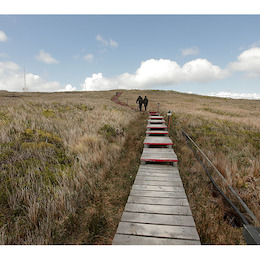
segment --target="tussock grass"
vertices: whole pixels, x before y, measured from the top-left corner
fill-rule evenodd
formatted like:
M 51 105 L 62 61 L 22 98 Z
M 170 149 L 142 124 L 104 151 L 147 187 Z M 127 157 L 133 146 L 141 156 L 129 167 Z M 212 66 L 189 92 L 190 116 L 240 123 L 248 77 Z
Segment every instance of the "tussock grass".
M 88 92 L 84 93 L 58 93 L 50 94 L 28 93 L 14 94 L 10 96 L 6 93 L 0 97 L 1 104 L 0 111 L 0 207 L 0 244 L 59 244 L 67 236 L 75 230 L 79 230 L 81 222 L 77 221 L 79 212 L 84 209 L 91 222 L 95 216 L 93 202 L 104 174 L 118 157 L 125 139 L 125 132 L 130 121 L 136 118 L 137 114 L 126 108 L 104 110 L 103 106 L 114 107 L 113 103 L 110 99 L 114 92 L 103 92 L 95 93 Z M 93 233 L 89 229 L 91 225 L 86 225 L 85 236 L 85 241 L 90 241 L 88 236 Z
M 121 100 L 126 101 L 130 104 L 134 105 L 137 95 L 147 96 L 149 100 L 148 109 L 153 110 L 157 110 L 157 104 L 160 103 L 160 113 L 163 114 L 170 110 L 173 112 L 171 126 L 169 130 L 174 144 L 174 149 L 178 156 L 179 161 L 178 165 L 180 172 L 200 237 L 203 244 L 245 244 L 242 234 L 241 222 L 239 218 L 226 202 L 224 202 L 221 196 L 214 188 L 201 165 L 198 162 L 193 153 L 187 145 L 184 138 L 181 133 L 180 129 L 183 128 L 193 139 L 235 190 L 260 221 L 260 203 L 259 199 L 260 185 L 260 146 L 260 101 L 252 100 L 236 100 L 185 94 L 169 91 L 147 90 L 149 91 L 125 91 L 122 96 Z M 217 183 L 226 193 L 231 200 L 238 206 L 234 197 L 228 191 L 225 186 L 214 172 L 210 171 Z M 246 217 L 251 224 L 255 224 L 246 213 Z M 209 165 L 204 161 L 209 170 Z

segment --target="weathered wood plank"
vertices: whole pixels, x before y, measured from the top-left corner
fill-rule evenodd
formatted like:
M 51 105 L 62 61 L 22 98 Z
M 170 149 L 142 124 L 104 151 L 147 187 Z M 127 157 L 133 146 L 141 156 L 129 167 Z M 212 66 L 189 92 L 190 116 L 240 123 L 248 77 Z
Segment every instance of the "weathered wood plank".
M 151 145 L 173 145 L 173 143 L 171 139 L 167 136 L 147 136 L 144 141 L 144 144 Z
M 137 190 L 150 191 L 170 191 L 177 192 L 181 191 L 184 192 L 184 188 L 182 187 L 175 187 L 163 186 L 155 185 L 157 186 L 146 185 L 142 185 L 134 184 L 132 188 L 133 189 Z
M 148 128 L 159 129 L 165 129 L 168 127 L 164 124 L 149 124 L 145 127 L 147 128 L 150 129 Z
M 157 205 L 141 204 L 127 203 L 124 210 L 126 212 L 132 212 L 147 213 L 175 215 L 181 215 L 190 216 L 192 215 L 189 207 L 187 206 L 182 206 L 162 205 Z
M 140 175 L 136 176 L 135 180 L 146 181 L 146 180 L 149 181 L 155 181 L 172 182 L 177 182 L 181 181 L 180 177 L 178 176 L 155 176 L 143 175 Z
M 130 195 L 135 196 L 153 197 L 171 198 L 187 198 L 185 193 L 181 192 L 171 192 L 153 191 L 144 191 L 136 190 L 132 189 L 130 193 Z
M 188 200 L 185 198 L 172 198 L 154 197 L 150 197 L 134 196 L 130 195 L 127 202 L 131 203 L 140 204 L 159 205 L 163 205 L 182 206 L 189 206 Z
M 158 186 L 175 187 L 183 187 L 183 185 L 181 181 L 182 180 L 176 181 L 163 181 L 149 180 L 145 179 L 147 180 L 142 180 L 138 178 L 139 179 L 135 179 L 134 185 L 143 185 Z
M 113 245 L 200 245 L 200 242 L 197 240 L 187 240 L 162 238 L 154 237 L 137 236 L 133 235 L 117 234 L 116 234 L 113 241 Z
M 179 171 L 177 167 L 174 167 L 170 169 L 165 169 L 167 168 L 162 169 L 158 168 L 154 168 L 154 169 L 151 167 L 143 168 L 145 167 L 139 167 L 138 173 L 139 171 L 142 172 L 147 172 L 162 173 L 167 173 L 169 174 L 174 173 L 172 174 L 177 173 L 179 173 Z M 140 165 L 143 166 L 148 166 L 150 165 L 148 164 L 146 165 Z M 152 166 L 156 164 L 154 164 L 152 165 L 149 166 Z
M 191 226 L 195 227 L 195 223 L 192 216 L 167 215 L 155 214 L 140 213 L 134 212 L 124 212 L 122 216 L 121 221 L 128 222 L 139 223 L 154 224 L 180 226 Z
M 178 161 L 177 156 L 174 152 L 173 149 L 165 148 L 144 148 L 141 157 L 141 161 L 160 162 L 176 162 Z
M 146 133 L 146 135 L 159 135 L 157 134 L 162 135 L 167 135 L 170 133 L 168 131 L 164 130 L 147 130 Z
M 165 123 L 165 120 L 163 119 L 148 119 L 148 123 L 153 124 L 153 123 L 156 124 L 160 124 Z
M 195 227 L 174 226 L 160 225 L 148 224 L 132 223 L 124 222 L 120 222 L 119 224 L 117 233 L 120 234 L 136 235 L 145 236 L 157 237 L 166 238 L 187 239 L 192 240 L 199 240 L 199 235 L 198 237 L 197 231 Z
M 164 165 L 158 164 L 155 164 L 151 165 L 141 165 L 140 164 L 139 169 L 149 169 L 154 170 L 152 169 L 167 170 L 173 170 L 177 169 L 177 168 L 171 165 Z
M 155 172 L 139 171 L 138 174 L 138 176 L 147 176 L 154 177 L 158 176 L 165 177 L 173 178 L 174 177 L 179 177 L 180 179 L 180 174 L 178 172 L 170 173 L 165 173 Z
M 154 116 L 150 115 L 149 118 L 150 119 L 156 119 L 154 120 L 159 119 L 164 119 L 164 117 L 162 116 Z

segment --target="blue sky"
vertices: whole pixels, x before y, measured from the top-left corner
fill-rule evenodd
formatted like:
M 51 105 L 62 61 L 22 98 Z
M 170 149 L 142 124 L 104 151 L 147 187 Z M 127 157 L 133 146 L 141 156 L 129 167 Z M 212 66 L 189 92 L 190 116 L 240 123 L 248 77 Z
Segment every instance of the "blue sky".
M 156 89 L 173 90 L 208 95 L 218 95 L 235 97 L 260 98 L 260 15 L 0 15 L 0 89 L 12 91 L 22 91 L 23 85 L 24 65 L 26 72 L 26 82 L 29 91 L 91 90 L 106 90 L 119 88 L 132 89 Z

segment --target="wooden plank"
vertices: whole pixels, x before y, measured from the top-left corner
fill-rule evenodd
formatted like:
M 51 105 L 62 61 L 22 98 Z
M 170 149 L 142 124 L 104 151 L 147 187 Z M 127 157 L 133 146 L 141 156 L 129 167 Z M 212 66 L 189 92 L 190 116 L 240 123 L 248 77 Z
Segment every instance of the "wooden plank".
M 150 115 L 149 118 L 149 119 L 153 120 L 153 119 L 155 120 L 158 119 L 156 120 L 160 119 L 164 119 L 164 117 L 162 116 L 154 116 Z
M 170 133 L 168 131 L 164 130 L 147 130 L 146 133 L 146 135 L 152 135 L 150 136 L 157 135 L 167 135 Z
M 197 231 L 195 227 L 173 226 L 162 225 L 146 224 L 136 223 L 120 222 L 118 228 L 117 233 L 120 234 L 136 235 L 145 236 L 157 237 L 166 238 L 180 239 L 199 240 L 199 235 L 198 237 Z
M 157 186 L 146 185 L 142 185 L 134 184 L 132 188 L 133 189 L 137 190 L 150 191 L 176 191 L 176 192 L 180 191 L 184 191 L 184 188 L 182 187 L 175 187 L 163 186 L 155 185 Z
M 152 180 L 145 180 L 135 179 L 134 185 L 143 185 L 158 186 L 156 185 L 160 186 L 175 187 L 183 187 L 183 185 L 181 181 L 182 180 L 176 181 L 160 181 L 156 180 L 158 181 Z
M 122 216 L 121 221 L 128 222 L 139 223 L 154 224 L 180 226 L 191 226 L 195 227 L 195 223 L 192 216 L 165 215 L 157 214 L 138 213 L 134 212 L 124 212 Z
M 141 157 L 141 161 L 152 162 L 178 162 L 177 156 L 174 152 L 173 149 L 165 148 L 144 148 Z
M 171 139 L 167 136 L 147 136 L 144 141 L 144 144 L 151 145 L 173 145 L 173 143 Z
M 134 196 L 130 195 L 127 202 L 130 203 L 140 204 L 159 205 L 163 205 L 182 206 L 189 206 L 188 200 L 185 198 L 170 198 L 154 197 L 150 197 Z
M 147 176 L 152 177 L 162 177 L 162 178 L 170 180 L 176 178 L 180 178 L 180 177 L 179 173 L 175 172 L 177 173 L 166 174 L 168 173 L 153 173 L 141 172 L 142 171 L 138 172 L 138 176 L 142 177 L 144 176 L 145 178 L 145 176 L 149 177 Z
M 178 167 L 175 167 L 171 165 L 155 164 L 148 164 L 146 165 L 140 165 L 139 169 L 137 169 L 143 171 L 164 172 L 179 172 Z M 164 166 L 164 168 L 162 167 L 156 167 L 159 166 Z M 153 148 L 156 149 L 158 148 Z
M 189 207 L 187 206 L 182 206 L 162 205 L 157 205 L 141 204 L 127 203 L 125 207 L 124 212 L 132 212 L 147 213 L 175 215 L 181 215 L 190 216 L 192 215 Z
M 150 197 L 173 198 L 182 198 L 186 199 L 187 198 L 185 192 L 166 192 L 150 191 L 146 191 L 134 190 L 132 189 L 130 193 L 130 196 L 139 196 Z
M 145 181 L 155 181 L 170 182 L 168 183 L 173 182 L 181 182 L 180 176 L 156 176 L 142 175 L 138 175 L 137 177 L 136 175 L 135 182 L 136 180 Z
M 163 119 L 148 119 L 148 123 L 153 124 L 160 124 L 165 123 L 165 120 Z
M 150 237 L 140 236 L 130 235 L 120 234 L 116 234 L 113 241 L 113 245 L 200 245 L 200 242 L 197 240 L 190 240 L 184 239 L 186 240 L 178 239 L 172 239 L 164 238 Z
M 145 127 L 147 128 L 160 129 L 165 129 L 168 127 L 164 124 L 149 124 Z
M 179 174 L 178 168 L 176 166 L 175 168 L 171 170 L 169 169 L 170 170 L 166 169 L 159 169 L 143 168 L 139 168 L 138 172 L 151 173 L 166 174 L 170 175 L 173 174 L 173 175 L 175 174 Z

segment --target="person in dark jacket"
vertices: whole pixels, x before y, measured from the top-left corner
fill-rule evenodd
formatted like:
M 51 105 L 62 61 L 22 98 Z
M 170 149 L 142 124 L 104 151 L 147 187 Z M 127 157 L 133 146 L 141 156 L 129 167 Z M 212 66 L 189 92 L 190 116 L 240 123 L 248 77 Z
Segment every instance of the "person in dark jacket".
M 143 99 L 139 94 L 139 96 L 136 101 L 136 103 L 139 103 L 139 108 L 141 112 L 142 110 Z
M 149 101 L 145 95 L 145 97 L 143 101 L 144 106 L 145 108 L 145 112 Z

